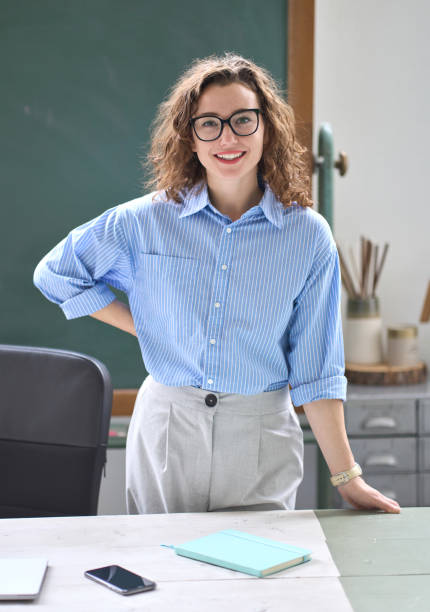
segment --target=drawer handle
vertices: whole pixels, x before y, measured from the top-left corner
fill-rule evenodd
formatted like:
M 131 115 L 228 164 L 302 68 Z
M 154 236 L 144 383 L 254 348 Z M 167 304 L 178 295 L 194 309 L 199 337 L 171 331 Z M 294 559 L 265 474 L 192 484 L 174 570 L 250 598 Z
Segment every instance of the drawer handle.
M 391 417 L 378 416 L 380 417 L 372 417 L 368 419 L 364 423 L 364 429 L 383 428 L 388 428 L 395 429 L 397 426 L 396 421 Z
M 393 467 L 397 465 L 397 460 L 393 455 L 389 454 L 374 454 L 365 459 L 365 466 L 384 466 Z

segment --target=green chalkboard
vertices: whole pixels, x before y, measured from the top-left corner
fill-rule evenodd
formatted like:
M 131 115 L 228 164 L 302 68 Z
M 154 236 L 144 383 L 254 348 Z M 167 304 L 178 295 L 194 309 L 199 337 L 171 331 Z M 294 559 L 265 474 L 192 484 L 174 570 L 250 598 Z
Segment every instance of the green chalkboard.
M 228 50 L 240 53 L 269 69 L 281 85 L 285 88 L 287 7 L 285 0 L 220 0 L 216 1 L 202 0 L 1 0 L 0 31 L 0 59 L 2 79 L 0 114 L 3 158 L 1 164 L 0 285 L 1 291 L 0 342 L 76 350 L 96 356 L 108 366 L 115 388 L 138 387 L 146 375 L 136 338 L 88 317 L 67 321 L 59 307 L 47 301 L 32 283 L 33 271 L 39 260 L 72 229 L 111 207 L 139 196 L 144 177 L 140 162 L 148 149 L 150 125 L 158 105 L 181 72 L 196 58 Z

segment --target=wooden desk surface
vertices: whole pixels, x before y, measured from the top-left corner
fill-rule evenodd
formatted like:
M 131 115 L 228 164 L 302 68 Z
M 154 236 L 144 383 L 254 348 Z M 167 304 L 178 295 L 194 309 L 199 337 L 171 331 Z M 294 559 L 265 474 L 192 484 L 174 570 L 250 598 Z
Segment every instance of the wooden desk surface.
M 119 610 L 234 612 L 269 612 L 293 610 L 304 612 L 384 612 L 390 610 L 430 611 L 430 508 L 403 508 L 399 516 L 379 512 L 343 510 L 244 512 L 227 512 L 165 515 L 85 517 L 34 519 L 0 519 L 0 557 L 43 556 L 49 559 L 49 567 L 40 598 L 32 603 L 1 603 L 1 612 L 34 609 L 59 612 L 74 610 L 89 612 Z M 313 552 L 310 562 L 261 579 L 177 556 L 173 550 L 164 548 L 159 544 L 176 544 L 224 528 L 233 528 L 310 548 Z M 155 591 L 123 598 L 83 577 L 84 570 L 115 563 L 155 580 L 158 586 Z

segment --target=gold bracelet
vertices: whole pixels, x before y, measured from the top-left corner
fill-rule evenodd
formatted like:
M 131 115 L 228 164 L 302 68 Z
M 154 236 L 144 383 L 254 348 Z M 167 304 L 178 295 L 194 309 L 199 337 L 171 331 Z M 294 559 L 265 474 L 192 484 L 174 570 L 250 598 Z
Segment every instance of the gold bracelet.
M 362 470 L 359 464 L 355 462 L 355 464 L 351 469 L 344 471 L 338 473 L 330 477 L 331 482 L 334 486 L 338 486 L 344 484 L 348 482 L 352 479 L 362 474 Z

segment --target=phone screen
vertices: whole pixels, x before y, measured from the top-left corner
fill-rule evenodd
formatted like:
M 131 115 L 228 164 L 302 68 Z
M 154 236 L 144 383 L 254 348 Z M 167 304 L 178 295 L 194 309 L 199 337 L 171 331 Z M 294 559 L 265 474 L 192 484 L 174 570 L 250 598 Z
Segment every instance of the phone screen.
M 154 582 L 117 565 L 111 565 L 87 571 L 84 573 L 87 577 L 104 584 L 115 590 L 124 594 L 129 594 L 154 589 L 156 585 Z

